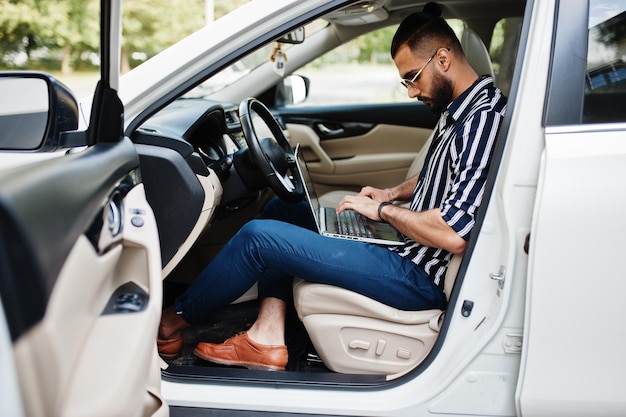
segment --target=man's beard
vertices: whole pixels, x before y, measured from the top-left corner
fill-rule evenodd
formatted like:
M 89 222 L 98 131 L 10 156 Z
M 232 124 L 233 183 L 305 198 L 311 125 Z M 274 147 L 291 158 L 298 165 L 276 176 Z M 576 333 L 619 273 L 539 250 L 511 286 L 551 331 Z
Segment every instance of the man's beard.
M 426 103 L 434 114 L 440 114 L 448 105 L 452 100 L 453 87 L 451 81 L 447 78 L 435 71 L 434 70 L 432 77 L 432 97 L 420 96 L 417 99 Z

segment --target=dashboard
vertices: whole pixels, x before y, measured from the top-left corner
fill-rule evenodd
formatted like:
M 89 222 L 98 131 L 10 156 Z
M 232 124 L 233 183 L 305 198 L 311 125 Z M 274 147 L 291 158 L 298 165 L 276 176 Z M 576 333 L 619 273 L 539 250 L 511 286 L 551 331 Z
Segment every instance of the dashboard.
M 199 155 L 208 168 L 212 169 L 219 174 L 228 169 L 224 164 L 228 164 L 228 156 L 248 147 L 242 131 L 238 113 L 238 107 L 234 104 L 224 104 L 201 98 L 182 98 L 174 102 L 150 119 L 139 128 L 133 138 L 133 142 L 150 143 L 163 146 L 169 141 L 171 146 L 175 146 L 175 142 L 180 141 L 190 145 Z M 149 139 L 144 136 L 149 135 Z
M 162 265 L 165 269 L 171 261 L 175 263 L 184 245 L 195 240 L 199 231 L 208 224 L 209 219 L 219 206 L 230 207 L 239 207 L 258 198 L 259 190 L 252 190 L 243 183 L 234 166 L 233 156 L 248 149 L 239 118 L 237 105 L 223 104 L 200 98 L 184 98 L 176 101 L 152 117 L 136 130 L 131 137 L 139 156 L 142 180 L 148 201 L 153 209 L 157 223 L 161 245 Z
M 131 136 L 140 160 L 141 175 L 147 199 L 155 214 L 160 238 L 163 267 L 176 261 L 184 245 L 195 240 L 200 230 L 207 226 L 211 217 L 224 218 L 260 201 L 268 185 L 251 158 L 239 115 L 239 105 L 230 103 L 221 103 L 203 98 L 180 98 L 153 116 L 138 128 Z

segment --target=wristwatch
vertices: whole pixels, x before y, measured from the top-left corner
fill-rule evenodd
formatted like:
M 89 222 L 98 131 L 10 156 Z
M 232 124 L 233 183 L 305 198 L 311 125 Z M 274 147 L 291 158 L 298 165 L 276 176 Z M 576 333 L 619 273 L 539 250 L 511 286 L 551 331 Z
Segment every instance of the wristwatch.
M 382 218 L 381 214 L 383 207 L 387 205 L 392 205 L 392 203 L 387 201 L 380 203 L 378 207 L 378 214 L 379 222 L 387 222 Z

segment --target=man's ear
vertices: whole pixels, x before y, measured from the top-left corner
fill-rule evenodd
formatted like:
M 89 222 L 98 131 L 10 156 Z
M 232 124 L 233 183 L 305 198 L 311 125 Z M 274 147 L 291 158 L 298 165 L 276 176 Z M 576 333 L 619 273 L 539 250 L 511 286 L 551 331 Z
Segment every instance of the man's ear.
M 450 63 L 450 61 L 452 57 L 450 52 L 448 48 L 440 48 L 437 53 L 436 57 L 436 65 L 438 65 L 441 71 L 445 72 L 449 69 Z

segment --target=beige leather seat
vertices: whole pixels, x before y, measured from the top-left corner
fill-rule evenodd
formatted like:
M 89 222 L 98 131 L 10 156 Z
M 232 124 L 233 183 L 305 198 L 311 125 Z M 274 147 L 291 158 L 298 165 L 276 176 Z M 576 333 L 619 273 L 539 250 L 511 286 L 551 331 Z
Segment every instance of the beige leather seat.
M 460 41 L 464 52 L 468 61 L 478 75 L 490 75 L 495 81 L 495 75 L 489 53 L 482 39 L 472 30 L 465 25 Z
M 412 369 L 421 363 L 431 350 L 438 336 L 444 312 L 440 310 L 404 311 L 396 309 L 345 289 L 327 285 L 310 283 L 300 280 L 294 280 L 294 301 L 296 310 L 305 327 L 318 354 L 328 368 L 334 371 L 344 373 L 374 374 L 399 375 Z M 488 52 L 482 41 L 473 31 L 465 28 L 461 42 L 469 62 L 479 74 L 494 74 Z M 462 255 L 455 255 L 452 259 L 445 277 L 445 295 L 449 297 L 456 278 Z M 426 152 L 432 140 L 432 134 L 407 172 L 406 178 L 414 177 L 423 165 Z M 324 206 L 336 206 L 340 199 L 348 193 L 344 191 L 334 191 L 319 197 Z
M 303 323 L 318 354 L 326 366 L 331 370 L 342 373 L 371 374 L 383 374 L 390 375 L 402 373 L 415 367 L 427 356 L 437 339 L 444 311 L 437 309 L 417 311 L 406 311 L 396 309 L 364 296 L 345 289 L 324 284 L 309 283 L 299 279 L 294 282 L 294 302 L 298 316 Z M 461 255 L 455 255 L 452 259 L 445 277 L 445 292 L 447 299 L 452 290 L 461 260 Z

